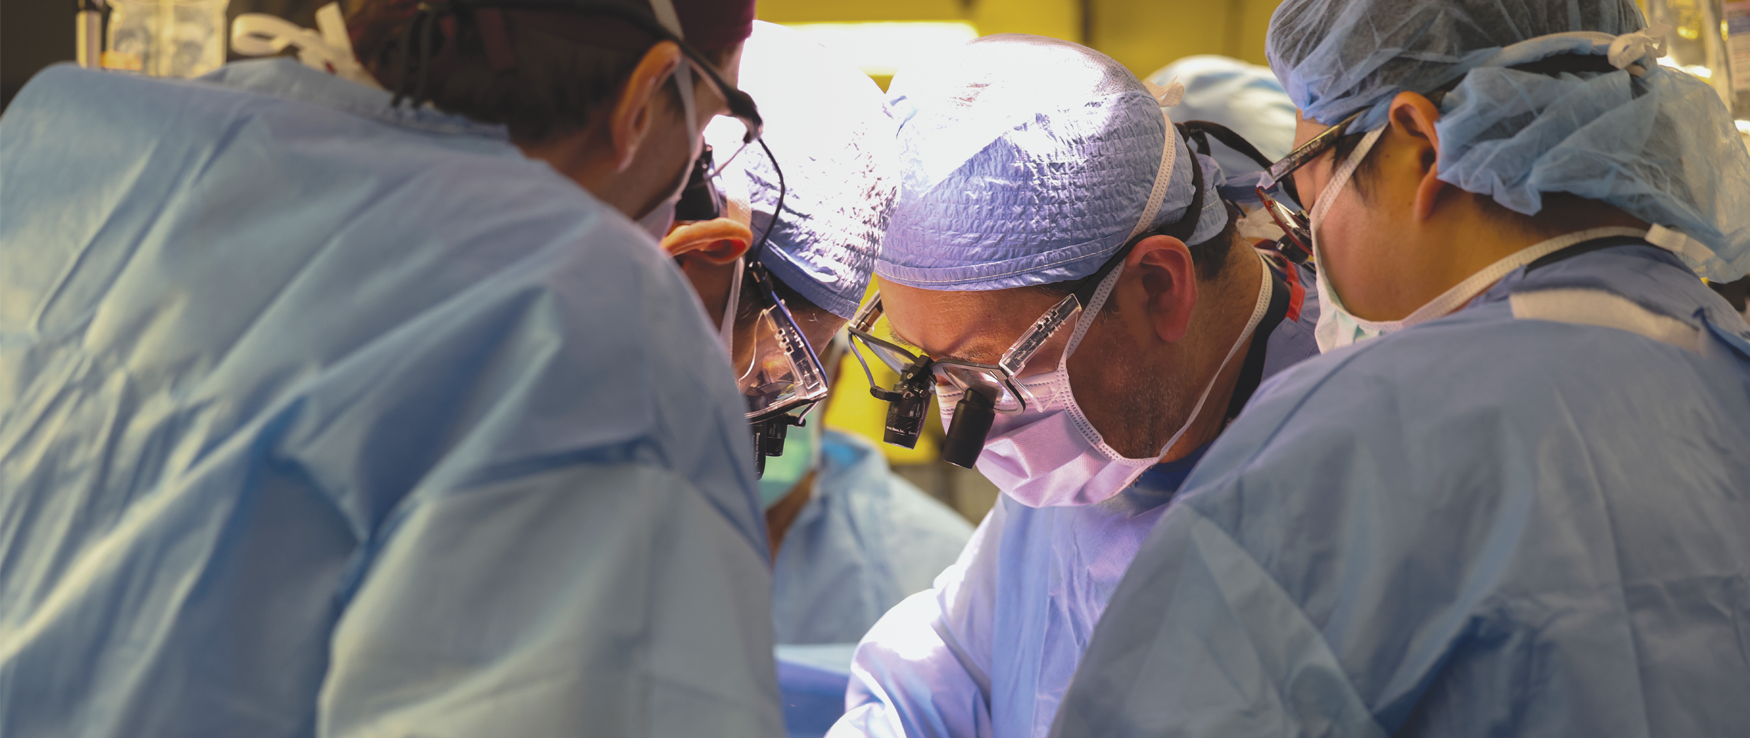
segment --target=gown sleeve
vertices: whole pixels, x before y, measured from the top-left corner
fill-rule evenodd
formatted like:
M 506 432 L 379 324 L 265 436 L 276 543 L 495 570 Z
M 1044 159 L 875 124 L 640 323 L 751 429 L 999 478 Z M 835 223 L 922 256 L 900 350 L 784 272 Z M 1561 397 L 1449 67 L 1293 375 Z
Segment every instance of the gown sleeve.
M 957 562 L 939 574 L 932 589 L 908 597 L 882 617 L 859 644 L 853 660 L 845 714 L 828 734 L 830 738 L 906 736 L 913 738 L 953 736 L 986 738 L 993 735 L 990 706 L 991 631 L 997 571 L 1005 513 L 1000 502 L 978 527 Z

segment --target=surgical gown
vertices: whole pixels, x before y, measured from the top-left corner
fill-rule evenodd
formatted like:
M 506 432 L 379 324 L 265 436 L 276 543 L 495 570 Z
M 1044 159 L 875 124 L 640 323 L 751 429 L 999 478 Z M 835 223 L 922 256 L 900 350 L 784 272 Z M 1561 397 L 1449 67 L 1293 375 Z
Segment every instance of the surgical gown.
M 885 612 L 907 596 L 929 589 L 934 578 L 955 561 L 974 530 L 964 518 L 893 472 L 881 452 L 869 442 L 847 433 L 827 429 L 823 434 L 817 492 L 795 517 L 776 556 L 774 572 L 774 614 L 778 644 L 856 643 Z
M 509 143 L 503 131 L 432 111 L 391 108 L 388 94 L 280 60 L 236 63 L 197 81 L 165 81 L 58 66 L 38 75 L 0 120 L 0 655 L 0 736 L 422 736 L 777 735 L 782 731 L 772 656 L 770 579 L 745 425 L 726 359 L 684 279 L 636 225 Z
M 1516 272 L 1451 316 L 1325 355 L 1280 376 L 1216 442 L 1119 587 L 1061 710 L 1061 736 L 1750 736 L 1750 329 L 1669 252 L 1627 243 Z
M 828 429 L 823 433 L 816 495 L 798 512 L 777 554 L 774 573 L 774 614 L 778 644 L 778 670 L 788 734 L 793 738 L 822 735 L 843 712 L 853 646 L 886 611 L 909 595 L 929 589 L 934 578 L 956 560 L 974 530 L 967 520 L 893 472 L 880 450 L 859 436 Z
M 936 579 L 934 589 L 907 598 L 881 619 L 865 637 L 855 654 L 846 711 L 829 736 L 998 737 L 1044 736 L 1051 727 L 1059 703 L 1106 604 L 1142 542 L 1157 523 L 1207 445 L 1187 458 L 1153 466 L 1137 483 L 1104 502 L 1087 506 L 1027 507 L 1004 493 L 978 527 L 958 561 Z M 1304 301 L 1267 336 L 1264 377 L 1317 354 L 1313 333 L 1319 312 L 1310 269 L 1299 267 L 1291 281 L 1303 285 Z

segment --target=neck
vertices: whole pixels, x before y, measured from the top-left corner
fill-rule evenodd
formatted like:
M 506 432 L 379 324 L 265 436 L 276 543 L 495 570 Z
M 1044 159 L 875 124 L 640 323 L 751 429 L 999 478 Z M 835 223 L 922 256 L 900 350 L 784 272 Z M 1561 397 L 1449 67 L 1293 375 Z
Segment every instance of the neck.
M 1402 295 L 1390 311 L 1379 311 L 1383 316 L 1361 318 L 1394 320 L 1406 317 L 1492 264 L 1553 238 L 1589 229 L 1618 226 L 1646 229 L 1648 224 L 1605 204 L 1552 194 L 1545 197 L 1543 210 L 1537 216 L 1527 216 L 1508 210 L 1483 196 L 1467 195 L 1443 212 L 1445 217 L 1423 223 L 1422 234 L 1405 240 L 1407 255 L 1394 271 Z
M 603 155 L 596 134 L 587 130 L 579 133 L 558 136 L 536 143 L 519 141 L 515 143 L 526 156 L 546 163 L 558 173 L 577 184 L 601 201 L 633 219 L 648 210 L 646 198 L 637 195 L 639 188 L 626 186 L 627 172 L 616 171 L 611 156 Z
M 1199 355 L 1206 370 L 1198 373 L 1204 382 L 1211 382 L 1209 392 L 1184 435 L 1160 457 L 1164 463 L 1186 458 L 1198 448 L 1213 440 L 1225 427 L 1226 413 L 1250 349 L 1251 335 L 1245 335 L 1259 295 L 1265 268 L 1252 247 L 1237 239 L 1229 253 L 1226 267 L 1217 281 L 1209 302 L 1200 301 L 1197 310 L 1202 311 L 1206 303 L 1210 309 L 1207 315 L 1213 328 Z M 1186 397 L 1186 402 L 1196 403 L 1197 395 Z M 1200 394 L 1205 385 L 1199 382 L 1195 389 Z M 1234 345 L 1243 340 L 1236 351 Z

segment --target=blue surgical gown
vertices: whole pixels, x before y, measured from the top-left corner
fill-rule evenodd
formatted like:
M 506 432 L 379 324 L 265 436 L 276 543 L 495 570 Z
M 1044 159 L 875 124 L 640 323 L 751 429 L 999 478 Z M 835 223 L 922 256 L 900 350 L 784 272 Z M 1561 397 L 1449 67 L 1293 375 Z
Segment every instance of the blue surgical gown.
M 1064 704 L 1056 734 L 1064 736 L 1750 736 L 1750 327 L 1671 255 L 1644 244 L 1615 246 L 1511 274 L 1459 313 L 1308 361 L 1269 384 L 1212 448 L 1119 587 Z
M 797 514 L 776 556 L 774 574 L 774 615 L 778 644 L 778 672 L 787 730 L 791 738 L 823 735 L 842 712 L 854 645 L 887 610 L 907 596 L 929 589 L 934 578 L 956 560 L 974 530 L 962 516 L 893 472 L 882 453 L 872 443 L 854 435 L 828 429 L 823 431 L 815 494 Z
M 889 608 L 909 595 L 929 589 L 934 578 L 955 561 L 974 530 L 963 517 L 893 472 L 881 452 L 869 442 L 848 433 L 824 430 L 815 496 L 797 514 L 776 556 L 774 571 L 774 615 L 778 644 L 856 643 Z
M 829 736 L 996 737 L 1045 736 L 1095 625 L 1134 555 L 1202 453 L 1202 449 L 1185 459 L 1152 467 L 1138 482 L 1112 498 L 1094 505 L 1032 508 L 1002 494 L 956 563 L 937 578 L 932 590 L 909 597 L 884 616 L 864 638 L 855 655 L 846 713 Z M 1301 267 L 1294 273 L 1305 288 L 1304 303 L 1293 318 L 1282 321 L 1267 338 L 1264 377 L 1318 353 L 1313 335 L 1318 309 L 1311 271 Z
M 502 130 L 426 110 L 392 109 L 388 94 L 279 60 L 233 64 L 197 81 L 165 81 L 58 66 L 39 74 L 0 119 L 0 732 L 3 736 L 357 736 L 777 735 L 782 731 L 772 654 L 770 574 L 744 419 L 726 359 L 683 277 L 636 225 L 510 144 Z

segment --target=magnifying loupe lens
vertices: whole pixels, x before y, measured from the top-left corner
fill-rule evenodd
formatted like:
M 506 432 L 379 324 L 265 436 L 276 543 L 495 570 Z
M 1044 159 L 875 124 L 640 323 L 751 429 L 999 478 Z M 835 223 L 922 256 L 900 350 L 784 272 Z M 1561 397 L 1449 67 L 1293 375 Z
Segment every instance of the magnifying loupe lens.
M 983 451 L 985 441 L 994 421 L 995 411 L 993 401 L 982 392 L 968 391 L 956 405 L 950 427 L 947 431 L 942 450 L 942 458 L 949 463 L 965 468 L 972 468 Z

